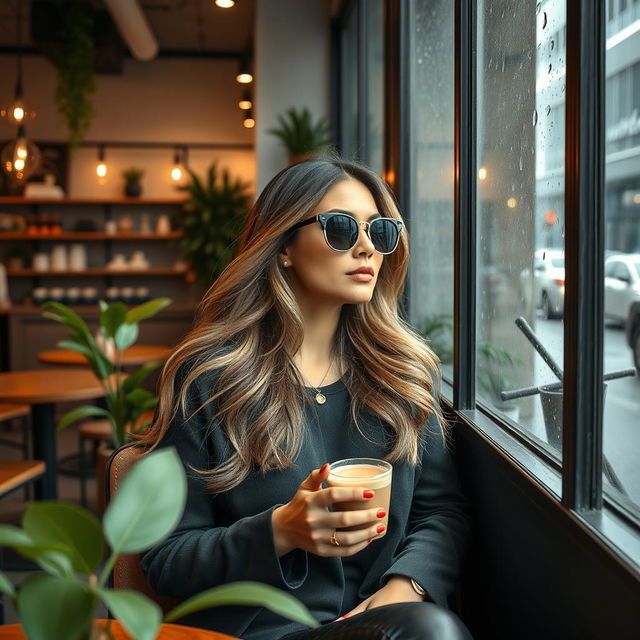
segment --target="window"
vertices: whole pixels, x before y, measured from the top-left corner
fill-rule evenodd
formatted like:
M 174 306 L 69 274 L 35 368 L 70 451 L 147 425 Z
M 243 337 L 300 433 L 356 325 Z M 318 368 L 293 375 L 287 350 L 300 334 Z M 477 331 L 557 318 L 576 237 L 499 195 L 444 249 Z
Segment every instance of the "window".
M 369 0 L 367 4 L 366 21 L 366 49 L 367 83 L 366 162 L 373 170 L 382 176 L 383 168 L 384 116 L 384 15 L 382 0 Z
M 454 88 L 453 80 L 454 50 L 454 6 L 449 0 L 419 0 L 415 5 L 415 13 L 410 21 L 411 29 L 410 83 L 414 91 L 411 118 L 411 199 L 409 209 L 409 227 L 412 257 L 409 279 L 409 306 L 411 323 L 426 337 L 441 360 L 443 374 L 451 379 L 453 351 L 453 317 L 454 189 L 453 174 L 454 152 L 453 144 Z
M 348 159 L 354 159 L 358 157 L 358 33 L 358 13 L 354 4 L 346 20 L 342 33 L 341 50 L 341 138 L 340 143 L 342 155 Z

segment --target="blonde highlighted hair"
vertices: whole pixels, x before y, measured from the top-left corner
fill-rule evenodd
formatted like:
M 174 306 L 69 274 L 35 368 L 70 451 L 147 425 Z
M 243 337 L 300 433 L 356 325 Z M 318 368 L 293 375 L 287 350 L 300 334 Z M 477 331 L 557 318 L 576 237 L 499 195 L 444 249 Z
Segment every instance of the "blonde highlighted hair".
M 182 340 L 164 366 L 159 385 L 159 400 L 153 429 L 143 439 L 153 449 L 180 413 L 186 419 L 210 403 L 214 403 L 217 428 L 223 429 L 232 447 L 232 455 L 212 469 L 202 470 L 213 492 L 227 491 L 241 483 L 254 468 L 263 472 L 293 465 L 302 443 L 306 390 L 292 359 L 302 344 L 304 331 L 303 319 L 287 275 L 278 258 L 283 246 L 294 239 L 286 232 L 296 223 L 310 217 L 331 186 L 345 179 L 357 179 L 369 189 L 382 216 L 402 219 L 390 190 L 376 174 L 359 164 L 331 158 L 302 161 L 283 170 L 268 183 L 250 212 L 239 245 L 238 254 L 209 289 L 198 307 L 196 325 Z M 421 426 L 434 414 L 445 436 L 445 425 L 434 397 L 434 379 L 439 384 L 438 359 L 415 331 L 399 316 L 399 305 L 408 266 L 408 238 L 403 230 L 396 252 L 385 256 L 371 302 L 343 306 L 333 349 L 344 373 L 342 380 L 349 391 L 353 421 L 360 429 L 358 416 L 363 410 L 379 416 L 394 436 L 386 457 L 391 462 L 403 460 L 416 465 L 419 459 Z M 201 375 L 216 372 L 208 401 L 188 414 L 188 390 Z

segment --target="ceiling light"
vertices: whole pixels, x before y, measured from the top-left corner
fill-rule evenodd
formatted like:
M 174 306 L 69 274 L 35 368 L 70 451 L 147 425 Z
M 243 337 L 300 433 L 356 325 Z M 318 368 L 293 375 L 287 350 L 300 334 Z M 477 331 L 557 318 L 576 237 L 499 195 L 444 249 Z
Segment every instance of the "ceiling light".
M 487 171 L 486 167 L 480 167 L 478 171 L 478 178 L 481 182 L 482 181 L 486 180 L 487 176 Z
M 243 126 L 250 129 L 255 127 L 255 120 L 253 117 L 251 108 L 245 112 L 243 123 Z
M 106 177 L 107 173 L 107 166 L 105 162 L 105 149 L 103 144 L 98 147 L 98 162 L 96 166 L 96 175 L 101 179 Z
M 251 109 L 252 107 L 252 103 L 251 96 L 249 91 L 245 91 L 242 98 L 238 103 L 239 108 L 243 110 Z
M 245 84 L 251 83 L 253 80 L 253 75 L 251 71 L 250 61 L 248 56 L 242 56 L 244 57 L 240 60 L 238 72 L 236 79 L 238 83 Z
M 215 3 L 218 7 L 223 8 L 230 8 L 234 6 L 235 4 L 235 0 L 215 0 Z
M 6 174 L 18 182 L 23 182 L 33 174 L 40 165 L 41 157 L 40 151 L 36 145 L 27 138 L 24 125 L 20 125 L 18 129 L 17 137 L 13 140 L 6 144 L 2 150 L 1 157 L 2 167 Z
M 179 147 L 176 147 L 174 152 L 173 161 L 173 166 L 170 173 L 172 181 L 178 182 L 182 179 L 183 173 L 182 164 L 180 158 L 180 151 Z

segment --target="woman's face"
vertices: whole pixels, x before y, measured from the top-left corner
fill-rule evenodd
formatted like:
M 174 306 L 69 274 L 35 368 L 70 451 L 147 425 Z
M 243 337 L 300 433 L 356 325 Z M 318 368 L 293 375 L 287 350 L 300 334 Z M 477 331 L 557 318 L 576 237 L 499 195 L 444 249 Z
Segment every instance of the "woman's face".
M 337 252 L 327 245 L 321 225 L 317 222 L 299 229 L 292 242 L 279 257 L 289 275 L 292 285 L 300 303 L 337 305 L 369 302 L 372 297 L 384 256 L 376 251 L 365 230 L 362 226 L 355 246 L 344 252 Z M 338 210 L 348 213 L 360 222 L 369 222 L 380 216 L 373 198 L 367 187 L 356 179 L 346 179 L 331 187 L 312 215 Z M 361 268 L 371 269 L 371 275 L 352 273 Z

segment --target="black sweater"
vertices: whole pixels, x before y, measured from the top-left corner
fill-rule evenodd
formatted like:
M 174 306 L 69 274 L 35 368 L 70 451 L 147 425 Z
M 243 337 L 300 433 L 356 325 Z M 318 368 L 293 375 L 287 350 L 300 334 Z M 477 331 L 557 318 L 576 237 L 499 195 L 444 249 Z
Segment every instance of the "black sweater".
M 366 438 L 352 425 L 348 393 L 341 380 L 322 389 L 328 400 L 324 405 L 313 404 L 306 412 L 304 443 L 293 468 L 262 474 L 255 472 L 234 489 L 215 496 L 205 489 L 202 479 L 190 468 L 209 469 L 229 455 L 230 445 L 222 429 L 216 428 L 214 402 L 187 421 L 179 415 L 161 442 L 161 446 L 175 446 L 184 464 L 188 479 L 188 497 L 183 517 L 171 535 L 144 555 L 142 565 L 152 587 L 160 594 L 185 599 L 205 589 L 239 580 L 254 580 L 283 589 L 302 601 L 321 623 L 331 622 L 379 589 L 391 575 L 398 574 L 414 578 L 437 604 L 446 606 L 455 586 L 470 527 L 467 503 L 460 490 L 456 473 L 434 417 L 424 426 L 426 443 L 418 466 L 395 462 L 393 470 L 391 504 L 387 534 L 350 558 L 325 558 L 297 549 L 279 559 L 275 551 L 271 523 L 272 509 L 289 501 L 311 470 L 331 461 L 351 457 L 383 458 L 386 452 L 385 441 L 390 435 L 379 419 L 365 415 L 360 419 Z M 304 627 L 258 607 L 231 606 L 211 608 L 183 619 L 182 623 L 216 630 L 252 640 L 272 640 Z M 212 378 L 204 374 L 191 388 L 187 415 L 211 396 Z M 215 428 L 205 439 L 205 430 L 210 420 Z

